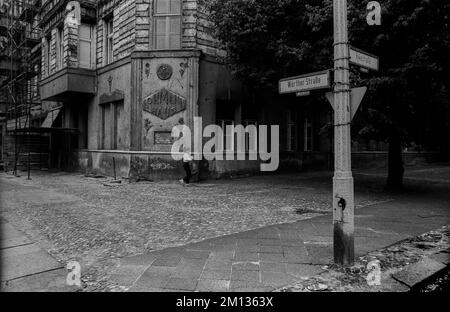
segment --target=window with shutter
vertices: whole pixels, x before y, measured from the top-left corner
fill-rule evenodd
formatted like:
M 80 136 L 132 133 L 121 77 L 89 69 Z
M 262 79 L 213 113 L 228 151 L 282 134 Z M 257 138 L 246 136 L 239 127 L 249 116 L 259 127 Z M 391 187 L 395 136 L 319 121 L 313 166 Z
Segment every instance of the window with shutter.
M 123 115 L 124 105 L 123 101 L 118 101 L 102 104 L 100 107 L 100 117 L 101 121 L 100 126 L 100 149 L 107 150 L 116 150 L 121 148 L 120 140 L 121 126 L 123 122 Z

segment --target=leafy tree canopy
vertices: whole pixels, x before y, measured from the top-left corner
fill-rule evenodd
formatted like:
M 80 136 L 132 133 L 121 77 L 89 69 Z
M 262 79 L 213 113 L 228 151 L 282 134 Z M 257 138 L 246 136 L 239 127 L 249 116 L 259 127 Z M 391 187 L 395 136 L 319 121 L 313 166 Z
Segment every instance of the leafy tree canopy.
M 382 26 L 368 26 L 366 22 L 366 6 L 368 1 L 348 0 L 350 44 L 379 56 L 381 67 L 379 73 L 361 74 L 356 67 L 352 69 L 352 84 L 357 85 L 369 85 L 369 92 L 363 103 L 364 114 L 359 117 L 353 130 L 363 136 L 379 139 L 388 137 L 386 125 L 395 124 L 405 130 L 404 141 L 428 142 L 432 145 L 448 141 L 449 126 L 450 54 L 450 2 L 438 0 L 379 0 L 382 7 Z M 283 77 L 319 70 L 333 68 L 333 15 L 332 0 L 211 0 L 208 5 L 215 28 L 215 35 L 227 52 L 227 61 L 241 80 L 252 87 L 268 89 L 276 92 L 278 80 Z

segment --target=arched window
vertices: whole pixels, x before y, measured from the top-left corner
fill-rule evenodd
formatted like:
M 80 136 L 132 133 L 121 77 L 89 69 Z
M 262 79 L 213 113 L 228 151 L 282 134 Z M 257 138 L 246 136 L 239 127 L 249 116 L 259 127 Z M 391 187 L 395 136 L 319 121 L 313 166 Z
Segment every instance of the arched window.
M 181 49 L 181 0 L 155 0 L 154 17 L 154 45 L 156 49 Z

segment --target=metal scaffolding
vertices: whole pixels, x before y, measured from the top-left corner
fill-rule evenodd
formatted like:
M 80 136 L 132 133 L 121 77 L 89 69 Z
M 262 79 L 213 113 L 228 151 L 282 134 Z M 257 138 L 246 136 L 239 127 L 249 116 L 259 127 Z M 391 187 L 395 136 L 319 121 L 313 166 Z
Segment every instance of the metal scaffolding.
M 39 96 L 39 78 L 41 58 L 41 31 L 39 27 L 39 13 L 41 5 L 41 0 L 5 0 L 3 6 L 1 14 L 1 34 L 5 39 L 4 48 L 1 54 L 1 75 L 3 75 L 2 90 L 7 100 L 6 111 L 6 134 L 4 144 L 5 150 L 9 157 L 13 154 L 12 171 L 16 175 L 19 166 L 26 167 L 30 179 L 30 169 L 37 150 L 33 144 L 40 144 L 40 140 L 33 139 L 42 135 L 33 132 L 32 111 L 41 109 L 41 104 Z M 5 160 L 10 166 L 11 162 L 6 156 Z M 9 168 L 5 164 L 5 169 Z

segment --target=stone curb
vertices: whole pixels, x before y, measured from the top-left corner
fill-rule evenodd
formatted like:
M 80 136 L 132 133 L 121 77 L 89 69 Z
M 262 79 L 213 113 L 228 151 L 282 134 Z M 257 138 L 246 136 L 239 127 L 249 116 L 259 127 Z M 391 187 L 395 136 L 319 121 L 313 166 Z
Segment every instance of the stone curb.
M 409 290 L 411 290 L 417 287 L 424 282 L 433 276 L 436 275 L 447 268 L 450 262 L 450 254 L 447 249 L 447 251 L 439 252 L 432 255 L 424 258 L 418 262 L 409 265 L 404 268 L 400 271 L 390 276 L 395 280 L 407 286 Z

